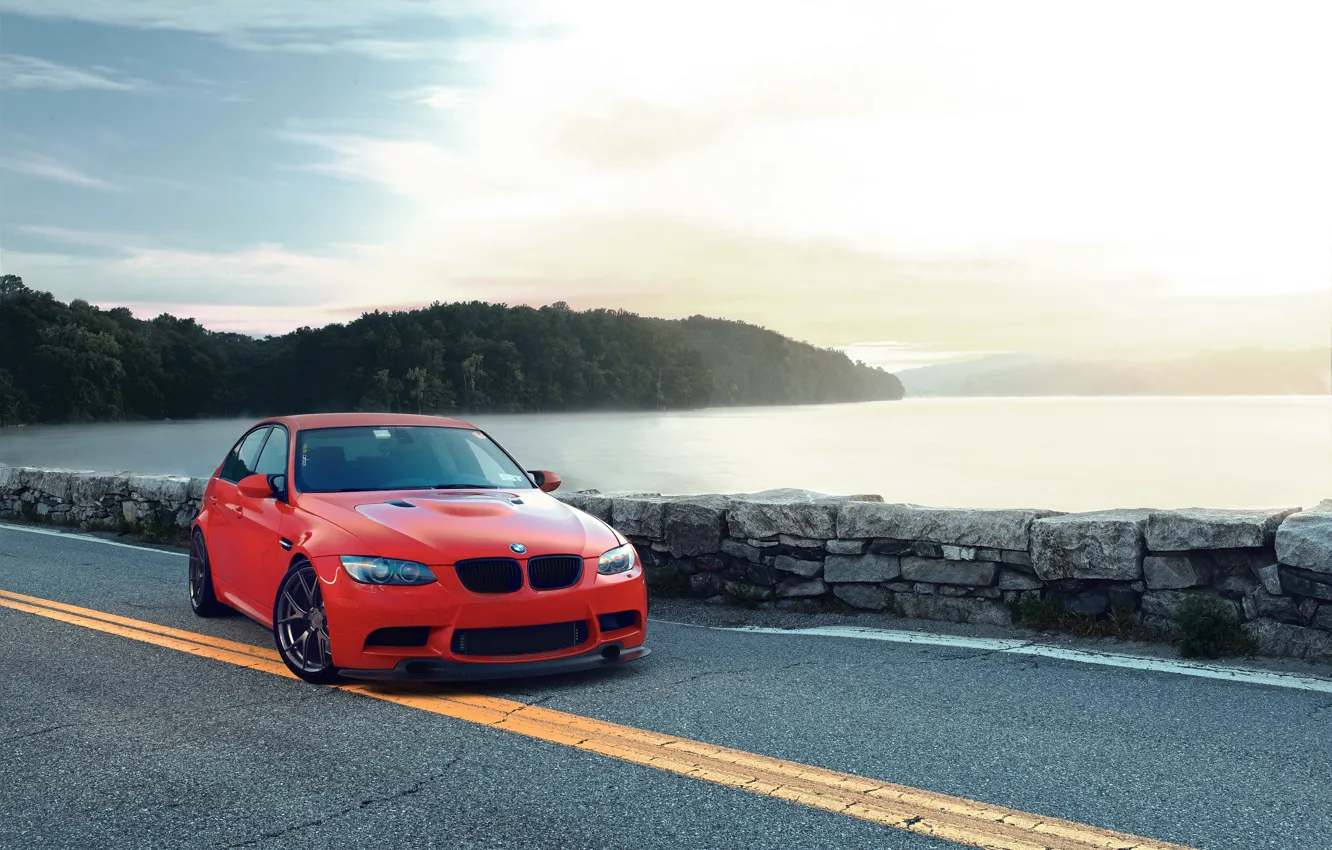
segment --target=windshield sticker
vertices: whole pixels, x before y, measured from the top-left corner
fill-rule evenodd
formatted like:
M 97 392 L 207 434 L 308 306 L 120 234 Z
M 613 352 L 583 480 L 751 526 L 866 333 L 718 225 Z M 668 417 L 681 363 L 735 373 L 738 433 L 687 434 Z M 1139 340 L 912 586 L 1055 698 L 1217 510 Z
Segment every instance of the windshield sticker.
M 308 461 L 309 443 L 302 443 L 301 462 L 301 466 L 304 467 L 308 466 Z
M 377 429 L 372 432 L 377 439 L 389 439 L 392 435 L 391 431 L 386 429 Z
M 485 440 L 487 439 L 486 435 L 479 431 L 472 431 L 472 435 L 478 439 Z

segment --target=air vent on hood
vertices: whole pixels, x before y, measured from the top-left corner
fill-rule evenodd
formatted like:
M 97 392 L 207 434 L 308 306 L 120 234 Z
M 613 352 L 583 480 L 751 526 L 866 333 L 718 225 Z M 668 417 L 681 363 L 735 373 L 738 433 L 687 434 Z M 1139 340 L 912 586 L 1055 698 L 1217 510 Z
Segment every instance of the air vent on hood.
M 385 503 L 396 507 L 409 508 L 413 508 L 417 506 L 404 500 L 391 500 Z

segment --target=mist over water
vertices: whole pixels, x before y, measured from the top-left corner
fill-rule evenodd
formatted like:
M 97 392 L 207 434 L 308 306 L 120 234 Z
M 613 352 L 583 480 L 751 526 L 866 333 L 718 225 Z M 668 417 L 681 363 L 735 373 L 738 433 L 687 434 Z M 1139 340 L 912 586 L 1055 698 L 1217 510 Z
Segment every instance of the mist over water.
M 886 500 L 943 506 L 1020 507 L 1084 510 L 1118 507 L 1306 507 L 1332 495 L 1332 399 L 1321 397 L 1155 398 L 910 399 L 906 401 L 784 407 L 718 408 L 690 412 L 479 415 L 469 419 L 492 434 L 529 469 L 544 468 L 560 472 L 568 489 L 637 490 L 668 493 L 747 492 L 776 487 L 802 487 L 826 492 L 883 494 Z M 209 476 L 251 419 L 25 427 L 0 430 L 0 463 Z

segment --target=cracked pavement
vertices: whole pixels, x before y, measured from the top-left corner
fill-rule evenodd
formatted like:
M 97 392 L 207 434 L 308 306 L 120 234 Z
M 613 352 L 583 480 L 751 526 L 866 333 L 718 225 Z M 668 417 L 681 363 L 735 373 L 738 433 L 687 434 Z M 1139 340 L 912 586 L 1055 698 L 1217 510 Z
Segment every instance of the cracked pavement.
M 0 848 L 186 847 L 711 848 L 942 848 L 954 845 L 397 705 L 219 663 L 0 608 Z M 474 691 L 604 720 L 1203 848 L 1318 848 L 1332 830 L 1332 708 L 1327 695 L 942 647 L 712 630 L 653 622 L 648 633 L 654 655 L 612 671 L 489 684 Z M 187 609 L 184 558 L 1 531 L 0 588 L 264 646 L 266 630 L 239 617 L 201 622 Z M 653 606 L 683 620 L 687 605 Z M 717 613 L 694 609 L 700 621 Z

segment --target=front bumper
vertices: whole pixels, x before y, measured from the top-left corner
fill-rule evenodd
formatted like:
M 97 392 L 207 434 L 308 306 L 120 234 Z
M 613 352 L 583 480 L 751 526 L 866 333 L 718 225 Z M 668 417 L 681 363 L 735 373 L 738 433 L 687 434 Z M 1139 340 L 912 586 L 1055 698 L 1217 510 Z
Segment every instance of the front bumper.
M 350 580 L 335 557 L 319 557 L 312 560 L 319 577 L 329 623 L 333 662 L 351 677 L 374 679 L 459 679 L 538 675 L 549 667 L 552 672 L 621 663 L 601 656 L 603 649 L 628 661 L 645 653 L 630 652 L 642 646 L 646 632 L 646 590 L 640 566 L 624 574 L 602 576 L 588 568 L 576 585 L 558 590 L 536 591 L 525 585 L 520 591 L 501 594 L 477 594 L 463 588 L 452 568 L 434 569 L 438 582 L 417 587 L 364 585 Z M 584 624 L 583 639 L 562 649 L 536 650 L 527 654 L 490 654 L 476 648 L 471 655 L 452 644 L 457 632 L 577 623 Z M 398 627 L 429 629 L 424 645 L 384 645 L 370 640 L 377 630 Z M 636 621 L 632 626 L 603 628 L 601 616 L 633 611 Z
M 617 665 L 643 657 L 651 651 L 642 645 L 625 649 L 617 641 L 603 645 L 595 650 L 572 656 L 526 662 L 488 663 L 482 662 L 459 662 L 438 658 L 422 658 L 404 659 L 391 669 L 341 669 L 341 675 L 350 678 L 383 681 L 470 681 L 527 677 L 575 672 Z

